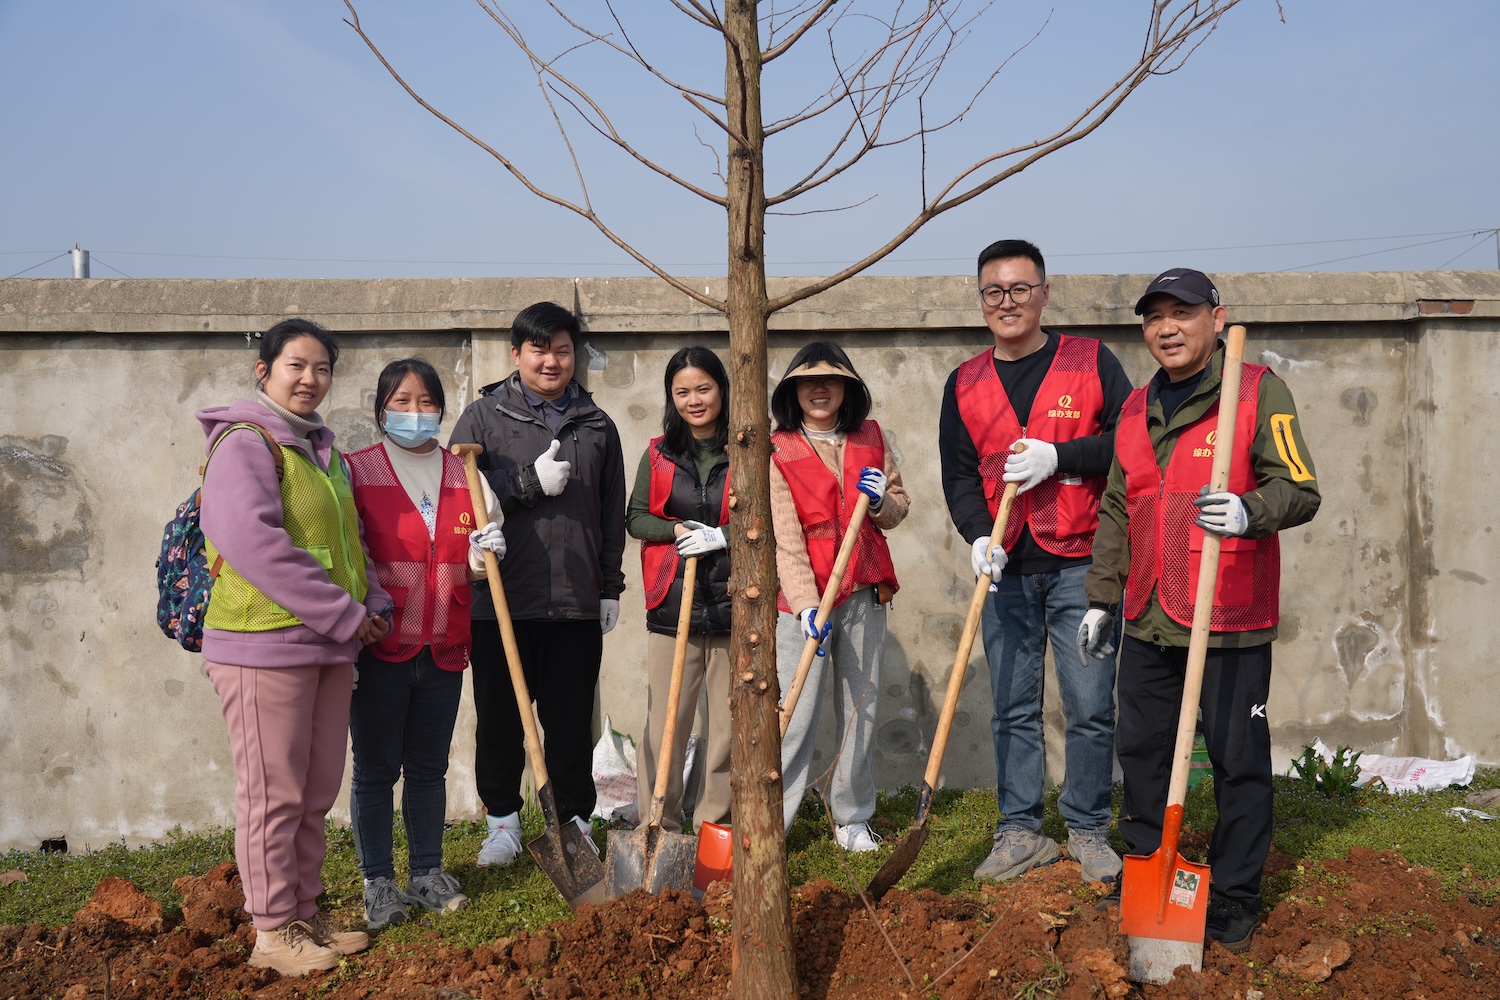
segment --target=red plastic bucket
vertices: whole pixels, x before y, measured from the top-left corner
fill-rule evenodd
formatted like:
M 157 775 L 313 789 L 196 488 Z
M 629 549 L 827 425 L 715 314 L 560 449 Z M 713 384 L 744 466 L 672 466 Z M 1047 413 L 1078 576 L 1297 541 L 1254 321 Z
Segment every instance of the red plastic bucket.
M 732 872 L 732 832 L 730 827 L 709 822 L 705 822 L 699 825 L 696 859 L 693 883 L 693 895 L 700 899 L 711 882 L 718 880 L 728 880 Z

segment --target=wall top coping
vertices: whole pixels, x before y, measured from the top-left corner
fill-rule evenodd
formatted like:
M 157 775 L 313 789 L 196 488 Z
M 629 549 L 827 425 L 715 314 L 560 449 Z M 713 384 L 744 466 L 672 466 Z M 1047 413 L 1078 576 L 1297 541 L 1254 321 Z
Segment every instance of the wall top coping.
M 622 278 L 313 279 L 0 279 L 0 334 L 219 334 L 263 330 L 289 315 L 312 317 L 337 332 L 507 330 L 515 312 L 534 301 L 553 300 L 579 311 L 590 333 L 727 333 L 726 319 L 653 277 Z M 1500 271 L 1425 271 L 1421 272 L 1355 272 L 1243 273 L 1215 275 L 1233 323 L 1391 322 L 1500 317 Z M 861 276 L 771 316 L 772 331 L 940 330 L 978 328 L 977 281 L 971 276 L 907 277 Z M 1136 326 L 1133 303 L 1153 275 L 1054 275 L 1046 323 L 1057 327 Z M 722 298 L 725 278 L 683 279 Z M 799 286 L 806 278 L 771 278 L 772 296 Z

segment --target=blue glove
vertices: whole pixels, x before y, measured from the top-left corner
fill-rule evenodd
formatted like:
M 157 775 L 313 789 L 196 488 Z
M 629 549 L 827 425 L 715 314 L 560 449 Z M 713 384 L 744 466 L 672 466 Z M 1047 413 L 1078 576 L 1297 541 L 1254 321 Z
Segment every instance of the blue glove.
M 825 622 L 820 631 L 817 629 L 815 621 L 817 613 L 817 608 L 808 608 L 799 613 L 798 617 L 801 621 L 804 637 L 810 639 L 816 639 L 820 645 L 817 651 L 817 656 L 825 656 L 827 651 L 822 648 L 822 642 L 826 640 L 831 631 L 831 623 Z
M 882 502 L 888 487 L 888 477 L 879 469 L 867 466 L 862 468 L 857 485 L 857 489 L 869 497 L 871 509 L 878 508 Z

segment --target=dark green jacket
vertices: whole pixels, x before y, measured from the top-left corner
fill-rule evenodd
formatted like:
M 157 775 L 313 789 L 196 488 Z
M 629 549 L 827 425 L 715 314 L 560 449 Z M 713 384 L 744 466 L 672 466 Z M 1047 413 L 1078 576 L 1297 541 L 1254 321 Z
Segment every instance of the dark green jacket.
M 1259 382 L 1256 432 L 1251 447 L 1251 463 L 1259 486 L 1242 497 L 1250 525 L 1244 537 L 1258 538 L 1311 521 L 1321 502 L 1312 459 L 1303 436 L 1290 390 L 1274 372 L 1268 372 Z M 1117 456 L 1112 463 L 1100 510 L 1100 521 L 1092 552 L 1093 561 L 1084 581 L 1090 607 L 1107 607 L 1116 614 L 1124 592 L 1130 561 L 1124 475 Z M 1221 341 L 1197 390 L 1178 407 L 1170 422 L 1166 422 L 1152 382 L 1147 389 L 1147 425 L 1159 468 L 1165 469 L 1183 431 L 1202 418 L 1218 397 L 1225 351 Z M 1163 646 L 1187 646 L 1191 630 L 1167 615 L 1154 592 L 1139 618 L 1124 622 L 1124 633 L 1139 640 Z M 1215 647 L 1250 647 L 1275 640 L 1276 626 L 1263 630 L 1211 633 L 1209 645 Z M 1288 464 L 1272 435 L 1271 415 L 1291 414 L 1293 460 L 1301 463 L 1300 480 Z

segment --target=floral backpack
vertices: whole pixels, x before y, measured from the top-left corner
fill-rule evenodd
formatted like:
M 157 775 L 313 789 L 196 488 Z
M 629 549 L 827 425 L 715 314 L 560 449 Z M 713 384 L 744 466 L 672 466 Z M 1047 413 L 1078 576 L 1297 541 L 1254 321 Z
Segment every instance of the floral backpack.
M 212 566 L 208 565 L 204 549 L 205 541 L 200 524 L 201 484 L 177 509 L 171 520 L 166 524 L 156 568 L 158 593 L 157 622 L 163 633 L 187 650 L 197 652 L 202 648 L 203 620 L 211 589 L 222 565 L 222 557 L 216 558 Z M 272 452 L 279 481 L 285 473 L 281 449 L 264 427 L 254 423 L 243 422 L 231 425 L 224 433 L 237 428 L 252 429 L 260 435 Z M 204 463 L 200 475 L 207 469 Z

